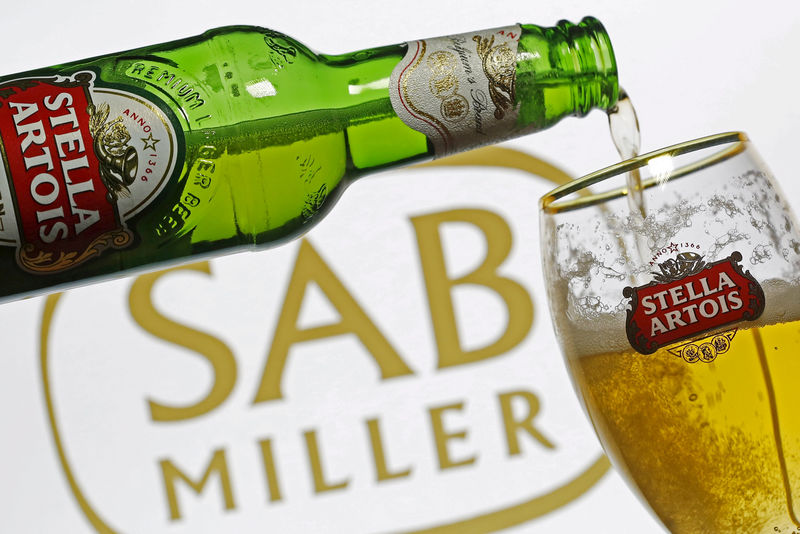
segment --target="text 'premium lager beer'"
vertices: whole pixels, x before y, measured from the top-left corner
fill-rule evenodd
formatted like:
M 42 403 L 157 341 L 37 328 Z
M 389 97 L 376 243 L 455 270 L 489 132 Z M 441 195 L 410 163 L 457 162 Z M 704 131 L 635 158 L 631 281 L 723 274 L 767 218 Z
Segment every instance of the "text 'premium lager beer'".
M 193 38 L 0 78 L 0 248 L 0 301 L 99 277 L 240 249 L 274 245 L 301 235 L 323 216 L 351 181 L 373 171 L 445 155 L 546 128 L 564 117 L 612 107 L 618 96 L 616 64 L 608 37 L 598 20 L 587 18 L 578 24 L 563 22 L 552 28 L 520 25 L 370 49 L 342 55 L 320 55 L 279 32 L 248 26 L 219 28 Z

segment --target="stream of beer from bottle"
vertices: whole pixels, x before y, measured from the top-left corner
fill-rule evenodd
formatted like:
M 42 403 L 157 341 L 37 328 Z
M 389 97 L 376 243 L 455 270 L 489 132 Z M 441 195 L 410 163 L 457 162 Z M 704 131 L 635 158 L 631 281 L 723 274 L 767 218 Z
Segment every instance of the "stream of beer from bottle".
M 609 128 L 613 142 L 622 161 L 634 158 L 639 155 L 641 147 L 641 139 L 639 123 L 632 101 L 626 91 L 621 88 L 619 98 L 615 106 L 607 110 Z M 631 217 L 640 217 L 643 221 L 647 215 L 640 170 L 636 168 L 625 174 L 627 192 L 626 197 L 629 210 Z M 634 245 L 636 258 L 643 264 L 647 261 L 649 249 L 646 236 L 640 232 L 634 232 Z
M 610 130 L 613 142 L 622 160 L 628 160 L 639 155 L 641 147 L 641 141 L 640 130 L 637 116 L 631 100 L 629 96 L 624 89 L 620 89 L 620 94 L 617 104 L 607 112 Z M 638 168 L 626 173 L 626 183 L 628 191 L 627 197 L 628 205 L 632 213 L 638 213 L 645 219 L 646 211 L 640 173 Z

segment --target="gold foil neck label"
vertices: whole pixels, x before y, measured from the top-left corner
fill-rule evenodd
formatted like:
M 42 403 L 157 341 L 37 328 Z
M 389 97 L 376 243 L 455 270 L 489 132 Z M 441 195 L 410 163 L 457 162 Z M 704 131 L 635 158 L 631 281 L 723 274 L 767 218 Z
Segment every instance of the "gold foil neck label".
M 390 97 L 395 112 L 410 127 L 425 134 L 433 143 L 436 157 L 443 156 L 501 140 L 509 136 L 517 123 L 517 107 L 515 89 L 517 47 L 521 29 L 516 25 L 508 27 L 424 40 L 409 42 L 406 57 L 395 67 L 390 80 Z

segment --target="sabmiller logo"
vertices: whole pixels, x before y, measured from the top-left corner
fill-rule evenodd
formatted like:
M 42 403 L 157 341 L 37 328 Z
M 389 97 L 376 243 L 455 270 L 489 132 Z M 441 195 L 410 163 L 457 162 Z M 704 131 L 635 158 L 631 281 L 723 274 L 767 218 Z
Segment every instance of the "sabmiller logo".
M 0 84 L 0 206 L 0 244 L 17 247 L 17 264 L 27 271 L 40 274 L 60 272 L 84 263 L 109 248 L 125 248 L 133 242 L 133 235 L 126 225 L 126 220 L 138 213 L 162 190 L 175 166 L 176 149 L 174 128 L 159 108 L 134 94 L 111 88 L 95 87 L 95 73 L 79 72 L 70 77 L 34 77 L 7 81 Z
M 464 174 L 437 171 L 444 207 L 418 208 L 433 190 L 419 185 L 431 182 L 430 171 L 403 171 L 402 187 L 423 193 L 390 203 L 360 202 L 355 209 L 335 210 L 311 237 L 261 255 L 243 254 L 48 297 L 41 323 L 41 380 L 53 445 L 67 489 L 91 530 L 102 533 L 219 532 L 489 532 L 539 519 L 580 497 L 602 479 L 611 466 L 600 451 L 570 389 L 555 340 L 544 310 L 535 304 L 540 282 L 529 268 L 538 261 L 538 246 L 513 246 L 535 240 L 535 223 L 512 231 L 511 220 L 529 213 L 528 200 L 551 186 L 539 180 L 516 181 L 502 201 L 455 209 L 450 196 Z M 494 148 L 463 156 L 474 163 L 485 153 L 524 169 L 548 170 L 540 161 L 513 151 Z M 384 184 L 365 182 L 366 198 L 374 198 Z M 369 233 L 359 232 L 365 219 L 380 222 Z M 51 531 L 74 530 L 58 525 Z M 570 177 L 551 171 L 555 179 Z
M 728 257 L 712 263 L 705 263 L 702 256 L 694 252 L 684 252 L 659 264 L 660 272 L 654 274 L 655 280 L 646 285 L 624 288 L 623 295 L 630 300 L 626 322 L 627 337 L 632 347 L 641 354 L 649 354 L 682 340 L 696 337 L 706 332 L 715 331 L 738 322 L 755 320 L 762 314 L 765 304 L 764 291 L 754 277 L 739 264 L 742 259 L 741 252 L 734 252 Z M 701 359 L 706 362 L 713 361 L 717 354 L 726 352 L 735 333 L 735 328 L 709 336 L 708 342 L 690 343 L 671 350 L 691 363 Z

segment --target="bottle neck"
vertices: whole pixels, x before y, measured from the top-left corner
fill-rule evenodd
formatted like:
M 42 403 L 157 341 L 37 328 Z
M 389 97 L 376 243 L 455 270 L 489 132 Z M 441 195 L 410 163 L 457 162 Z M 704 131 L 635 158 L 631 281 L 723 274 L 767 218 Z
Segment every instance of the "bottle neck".
M 593 109 L 608 109 L 614 106 L 619 96 L 619 88 L 616 61 L 608 35 L 600 22 L 592 17 L 587 17 L 577 24 L 562 20 L 554 27 L 543 28 L 531 25 L 524 25 L 517 58 L 518 101 L 520 106 L 520 125 L 528 129 L 538 130 L 551 126 L 566 116 L 583 116 Z
M 410 42 L 405 56 L 392 73 L 389 90 L 394 110 L 404 123 L 426 135 L 433 145 L 437 157 L 547 128 L 567 116 L 583 116 L 594 108 L 611 108 L 618 98 L 616 62 L 607 34 L 597 19 L 587 18 L 576 25 L 565 21 L 551 28 L 528 25 L 517 25 L 433 39 Z
M 322 55 L 318 56 L 324 68 L 324 84 L 333 90 L 327 92 L 327 100 L 321 106 L 347 116 L 347 123 L 345 129 L 348 159 L 348 177 L 353 178 L 367 172 L 430 158 L 432 152 L 425 135 L 411 128 L 400 119 L 393 108 L 389 93 L 390 79 L 394 70 L 406 54 L 407 45 L 402 44 L 373 48 L 340 55 Z
M 618 97 L 616 65 L 608 36 L 598 20 L 587 18 L 577 24 L 562 22 L 551 28 L 527 25 L 496 29 L 380 47 L 339 55 L 311 55 L 319 67 L 313 72 L 314 78 L 297 87 L 298 91 L 314 86 L 313 94 L 308 95 L 316 108 L 277 117 L 260 119 L 237 125 L 237 130 L 258 132 L 253 138 L 263 143 L 266 136 L 275 135 L 274 145 L 294 142 L 311 134 L 316 137 L 343 132 L 347 157 L 346 175 L 352 177 L 378 169 L 457 152 L 543 129 L 570 115 L 583 116 L 592 108 L 612 108 Z
M 577 25 L 566 21 L 560 22 L 556 27 L 555 35 L 562 34 L 565 50 L 562 56 L 562 67 L 565 72 L 571 72 L 575 82 L 572 86 L 575 113 L 581 116 L 596 108 L 607 110 L 615 105 L 619 96 L 617 65 L 609 37 L 605 29 L 599 21 L 592 17 L 587 17 Z

